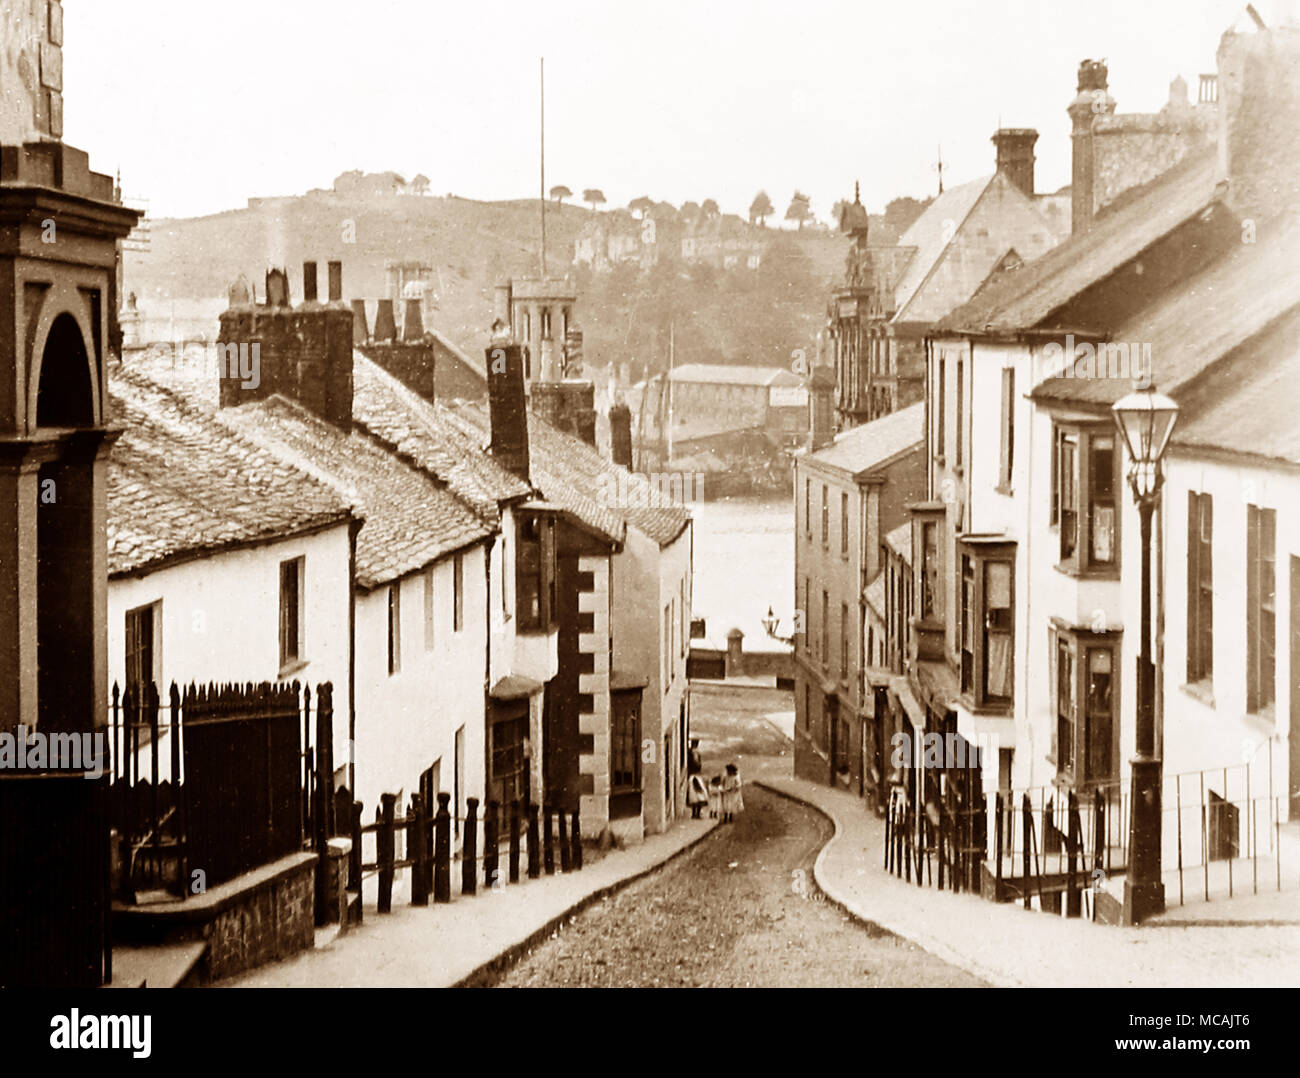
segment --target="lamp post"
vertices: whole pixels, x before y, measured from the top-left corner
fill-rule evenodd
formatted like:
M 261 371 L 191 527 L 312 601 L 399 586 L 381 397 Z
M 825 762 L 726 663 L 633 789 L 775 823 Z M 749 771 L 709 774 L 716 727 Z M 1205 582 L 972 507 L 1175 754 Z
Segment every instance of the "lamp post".
M 1129 855 L 1124 891 L 1123 923 L 1133 925 L 1165 909 L 1164 890 L 1161 874 L 1162 784 L 1162 761 L 1156 750 L 1154 709 L 1155 671 L 1151 655 L 1151 520 L 1163 481 L 1162 460 L 1178 415 L 1178 407 L 1172 399 L 1157 392 L 1153 382 L 1144 377 L 1134 391 L 1113 405 L 1114 419 L 1127 448 L 1130 464 L 1128 476 L 1140 516 L 1141 544 L 1140 654 L 1138 661 L 1137 694 L 1136 751 L 1131 763 L 1132 782 Z

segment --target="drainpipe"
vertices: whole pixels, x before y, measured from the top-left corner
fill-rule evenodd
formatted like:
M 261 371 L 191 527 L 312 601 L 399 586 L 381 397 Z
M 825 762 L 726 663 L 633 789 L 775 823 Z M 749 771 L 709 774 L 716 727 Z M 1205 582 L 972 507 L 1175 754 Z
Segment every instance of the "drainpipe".
M 485 629 L 486 635 L 485 652 L 484 701 L 484 808 L 490 798 L 491 756 L 491 707 L 490 688 L 492 640 L 491 618 L 492 612 L 491 581 L 491 557 L 495 542 L 495 532 L 487 537 L 484 548 L 485 604 Z M 503 573 L 501 584 L 504 589 L 505 578 Z
M 349 702 L 348 717 L 349 739 L 349 782 L 353 800 L 357 800 L 355 761 L 356 751 L 356 582 L 356 545 L 358 533 L 363 524 L 362 520 L 353 517 L 349 523 L 349 625 L 348 629 L 349 643 Z

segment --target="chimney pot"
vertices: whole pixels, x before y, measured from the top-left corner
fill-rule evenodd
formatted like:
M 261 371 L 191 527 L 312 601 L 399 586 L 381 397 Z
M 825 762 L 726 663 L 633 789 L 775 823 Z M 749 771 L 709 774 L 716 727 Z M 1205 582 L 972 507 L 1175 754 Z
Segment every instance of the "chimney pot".
M 379 299 L 378 307 L 373 332 L 374 341 L 394 341 L 397 336 L 393 299 Z
M 328 261 L 328 298 L 330 302 L 341 302 L 343 289 L 342 278 L 342 261 Z
M 318 300 L 318 269 L 316 261 L 304 261 L 303 266 L 303 303 L 312 303 Z
M 289 282 L 287 272 L 283 269 L 271 268 L 266 272 L 266 305 L 273 308 L 289 306 Z
M 422 301 L 417 298 L 408 298 L 405 302 L 405 312 L 404 317 L 402 339 L 407 342 L 420 341 L 424 336 L 424 328 L 422 322 Z
M 364 299 L 353 299 L 351 305 L 353 316 L 353 328 L 354 343 L 361 344 L 366 343 L 369 339 L 369 328 Z

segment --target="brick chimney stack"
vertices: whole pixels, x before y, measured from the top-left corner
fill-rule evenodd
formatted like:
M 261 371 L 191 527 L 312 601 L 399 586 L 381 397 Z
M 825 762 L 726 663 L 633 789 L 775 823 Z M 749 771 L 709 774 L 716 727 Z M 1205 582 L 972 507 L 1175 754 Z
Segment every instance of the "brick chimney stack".
M 812 369 L 809 395 L 811 451 L 816 451 L 834 442 L 834 397 L 836 386 L 835 367 L 823 366 Z
M 1220 176 L 1228 181 L 1228 202 L 1236 213 L 1248 217 L 1263 217 L 1289 207 L 1300 208 L 1300 177 L 1295 166 L 1300 159 L 1300 28 L 1286 25 L 1243 33 L 1225 32 L 1217 49 L 1218 136 Z
M 1017 128 L 1000 128 L 991 139 L 996 148 L 996 170 L 1004 173 L 1011 182 L 1029 197 L 1034 197 L 1035 176 L 1034 172 L 1035 160 L 1034 146 L 1039 136 L 1037 130 Z
M 631 470 L 633 466 L 633 458 L 631 428 L 631 415 L 629 407 L 623 403 L 616 403 L 611 406 L 609 414 L 611 437 L 611 457 L 614 463 L 625 467 Z
M 219 343 L 224 362 L 219 385 L 220 406 L 228 407 L 281 394 L 344 430 L 351 430 L 353 394 L 353 313 L 341 305 L 324 305 L 315 301 L 316 262 L 304 263 L 304 303 L 295 309 L 288 299 L 288 276 L 283 270 L 273 269 L 267 272 L 267 303 L 237 303 L 243 296 L 240 290 L 231 289 L 232 306 L 220 316 Z M 248 377 L 250 363 L 257 376 Z
M 1090 228 L 1094 212 L 1094 197 L 1095 177 L 1093 125 L 1096 118 L 1111 116 L 1117 104 L 1108 91 L 1108 70 L 1105 61 L 1084 60 L 1079 64 L 1076 95 L 1067 110 L 1072 122 L 1072 187 L 1071 225 L 1073 233 L 1081 233 Z
M 343 299 L 342 272 L 342 261 L 333 260 L 328 262 L 328 298 L 330 303 L 341 303 Z
M 492 455 L 508 470 L 531 485 L 529 474 L 529 446 L 522 346 L 505 338 L 496 338 L 485 351 L 485 364 L 488 374 L 488 389 Z

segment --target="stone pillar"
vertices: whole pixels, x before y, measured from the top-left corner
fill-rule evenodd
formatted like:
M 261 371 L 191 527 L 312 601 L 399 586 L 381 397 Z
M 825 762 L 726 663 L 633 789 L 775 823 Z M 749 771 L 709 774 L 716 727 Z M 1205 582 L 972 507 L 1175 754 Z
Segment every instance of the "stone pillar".
M 743 642 L 744 632 L 738 628 L 733 628 L 726 634 L 727 646 L 724 676 L 728 678 L 744 675 Z
M 0 584 L 0 638 L 8 642 L 0 651 L 0 732 L 14 732 L 19 724 L 35 728 L 37 717 L 37 571 L 37 515 L 39 494 L 38 473 L 41 458 L 36 447 L 28 443 L 0 443 L 0 566 L 10 567 L 11 576 Z

